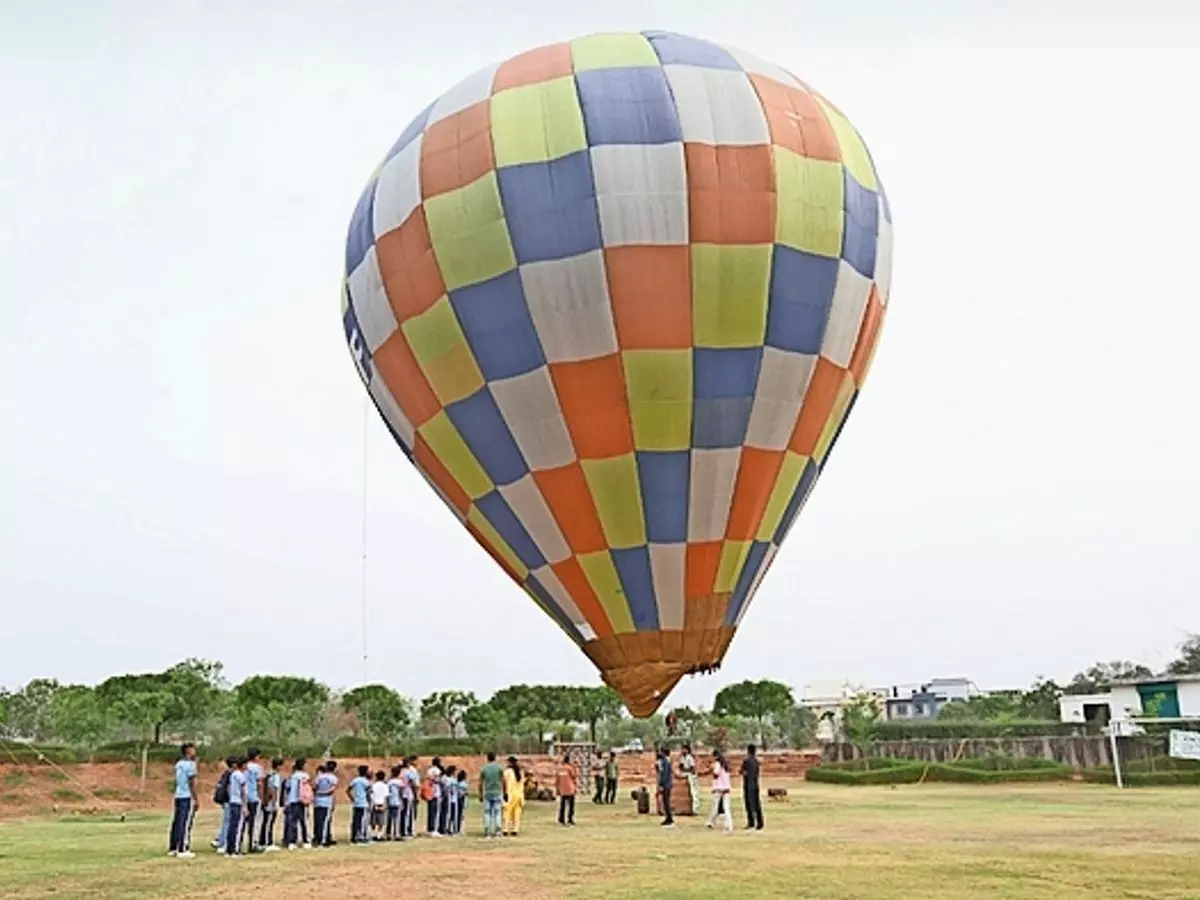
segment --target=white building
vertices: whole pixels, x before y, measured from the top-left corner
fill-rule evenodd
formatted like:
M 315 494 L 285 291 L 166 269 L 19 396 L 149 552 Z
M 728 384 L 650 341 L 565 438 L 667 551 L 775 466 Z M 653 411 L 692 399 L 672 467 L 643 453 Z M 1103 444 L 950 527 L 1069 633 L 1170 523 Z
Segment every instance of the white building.
M 1148 678 L 1114 684 L 1109 692 L 1090 695 L 1064 695 L 1060 700 L 1060 719 L 1065 722 L 1085 723 L 1098 721 L 1102 724 L 1115 719 L 1155 718 L 1160 719 L 1200 719 L 1200 675 L 1177 676 Z

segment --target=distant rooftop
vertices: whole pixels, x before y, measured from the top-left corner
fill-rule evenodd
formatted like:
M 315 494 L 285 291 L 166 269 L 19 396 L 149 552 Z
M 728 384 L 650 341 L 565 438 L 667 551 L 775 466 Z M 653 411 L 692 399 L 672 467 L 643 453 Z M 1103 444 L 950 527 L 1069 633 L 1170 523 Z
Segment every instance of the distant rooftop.
M 1171 675 L 1161 675 L 1144 678 L 1114 681 L 1111 686 L 1132 686 L 1177 683 L 1191 683 L 1200 682 L 1200 673 L 1195 674 Z

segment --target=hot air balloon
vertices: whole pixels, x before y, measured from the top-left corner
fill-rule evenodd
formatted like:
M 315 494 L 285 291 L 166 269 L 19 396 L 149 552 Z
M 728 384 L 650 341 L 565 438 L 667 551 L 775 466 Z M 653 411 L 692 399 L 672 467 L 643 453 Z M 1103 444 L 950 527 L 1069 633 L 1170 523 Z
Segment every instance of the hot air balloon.
M 431 103 L 408 125 L 372 176 L 353 213 L 346 246 L 342 325 L 361 378 L 400 449 L 479 543 L 589 657 L 636 717 L 652 714 L 683 675 L 717 667 L 826 461 L 868 371 L 888 302 L 893 227 L 886 197 L 864 142 L 839 109 L 787 71 L 739 50 L 670 32 L 592 35 L 526 52 L 474 74 Z

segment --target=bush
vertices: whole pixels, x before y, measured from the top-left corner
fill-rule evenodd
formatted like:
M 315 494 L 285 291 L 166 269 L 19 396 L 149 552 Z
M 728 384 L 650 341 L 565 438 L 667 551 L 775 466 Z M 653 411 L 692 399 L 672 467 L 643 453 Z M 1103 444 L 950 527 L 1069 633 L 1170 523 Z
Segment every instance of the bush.
M 959 768 L 993 771 L 1035 770 L 1039 769 L 1056 770 L 1064 767 L 1054 760 L 1039 757 L 1025 758 L 1006 756 L 991 756 L 987 757 L 960 760 L 952 764 Z
M 98 763 L 136 762 L 140 763 L 143 745 L 138 742 L 127 741 L 111 743 L 99 746 L 90 756 L 90 761 Z M 147 749 L 147 758 L 149 762 L 173 762 L 179 758 L 179 744 L 152 744 Z
M 1067 780 L 1072 776 L 1072 770 L 1065 766 L 1057 764 L 1028 769 L 983 769 L 951 764 L 933 764 L 926 778 L 927 781 L 955 783 L 972 783 L 985 784 L 1027 782 L 1060 781 Z
M 977 721 L 930 720 L 914 722 L 891 722 L 881 723 L 875 728 L 874 741 L 894 741 L 918 739 L 990 738 L 1017 737 L 1068 736 L 1081 732 L 1081 726 L 1071 723 L 1038 720 L 1005 722 Z
M 886 766 L 878 768 L 856 770 L 836 767 L 840 764 L 815 766 L 805 773 L 806 780 L 823 783 L 853 785 L 878 785 L 911 784 L 919 782 L 927 767 L 925 763 L 906 763 L 908 764 Z
M 1072 773 L 1068 767 L 1046 759 L 1026 760 L 1003 757 L 992 757 L 947 764 L 882 758 L 870 760 L 871 768 L 867 769 L 862 759 L 840 763 L 822 764 L 807 771 L 806 778 L 816 782 L 853 785 L 910 784 L 921 782 L 974 783 L 979 784 L 1068 780 Z
M 1200 768 L 1189 770 L 1159 771 L 1133 771 L 1123 772 L 1123 781 L 1126 786 L 1135 787 L 1167 786 L 1200 786 Z M 1113 767 L 1103 767 L 1083 771 L 1084 782 L 1099 784 L 1115 785 L 1116 781 Z
M 60 746 L 16 744 L 9 744 L 4 754 L 0 759 L 0 763 L 7 764 L 35 765 L 50 762 L 61 765 L 85 762 L 87 758 L 86 754 L 74 748 Z
M 861 758 L 820 764 L 820 768 L 826 770 L 837 770 L 855 772 L 867 770 L 877 770 L 913 764 L 918 761 L 889 758 L 885 757 L 872 757 L 865 759 Z
M 1163 755 L 1148 759 L 1132 761 L 1126 764 L 1124 770 L 1133 773 L 1192 772 L 1200 771 L 1200 760 L 1179 759 Z

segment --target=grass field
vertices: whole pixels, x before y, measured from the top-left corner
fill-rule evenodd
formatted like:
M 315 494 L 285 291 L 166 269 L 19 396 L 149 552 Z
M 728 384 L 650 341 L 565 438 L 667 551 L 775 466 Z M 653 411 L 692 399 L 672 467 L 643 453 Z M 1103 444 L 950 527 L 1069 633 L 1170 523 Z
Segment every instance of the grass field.
M 228 861 L 201 847 L 195 860 L 177 861 L 165 856 L 166 817 L 154 814 L 133 815 L 125 822 L 84 817 L 0 822 L 0 897 L 12 900 L 52 897 L 85 898 L 348 898 L 578 898 L 598 900 L 677 898 L 819 898 L 825 900 L 920 900 L 1134 898 L 1149 900 L 1200 900 L 1200 790 L 1181 788 L 1125 791 L 1078 784 L 978 787 L 944 785 L 891 788 L 857 788 L 804 784 L 793 786 L 789 803 L 767 805 L 767 831 L 726 836 L 705 831 L 701 820 L 682 819 L 677 830 L 663 832 L 652 818 L 635 816 L 628 801 L 610 808 L 581 803 L 576 829 L 554 826 L 550 804 L 530 804 L 520 839 L 487 843 L 478 837 L 478 804 L 470 812 L 472 835 L 438 841 L 290 852 Z M 216 826 L 211 806 L 197 820 L 197 844 L 207 841 Z M 345 811 L 339 811 L 337 828 L 345 831 Z

